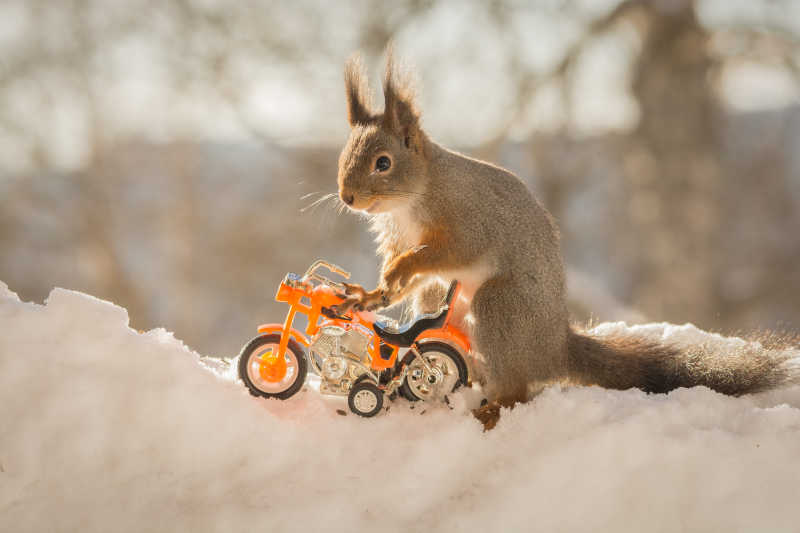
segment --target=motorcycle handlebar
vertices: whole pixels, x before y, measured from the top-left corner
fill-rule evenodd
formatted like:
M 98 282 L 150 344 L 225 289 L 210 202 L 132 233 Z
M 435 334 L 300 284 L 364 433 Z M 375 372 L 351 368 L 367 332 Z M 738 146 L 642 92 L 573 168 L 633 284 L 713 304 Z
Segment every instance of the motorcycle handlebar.
M 339 283 L 334 282 L 316 273 L 319 268 L 323 267 L 336 274 L 340 275 L 346 279 L 350 279 L 350 273 L 346 271 L 342 268 L 336 265 L 323 260 L 317 260 L 309 267 L 303 277 L 303 279 L 316 279 L 325 283 L 329 283 L 339 285 Z
M 330 271 L 339 275 L 345 278 L 345 279 L 349 279 L 351 274 L 349 272 L 338 266 L 333 264 L 326 265 Z

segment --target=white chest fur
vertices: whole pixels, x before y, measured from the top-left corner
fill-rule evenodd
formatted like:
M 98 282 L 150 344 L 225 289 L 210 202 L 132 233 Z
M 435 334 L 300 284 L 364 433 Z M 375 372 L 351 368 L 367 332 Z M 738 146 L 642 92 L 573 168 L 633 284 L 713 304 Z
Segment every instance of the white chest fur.
M 412 248 L 421 244 L 422 234 L 422 228 L 410 207 L 403 207 L 391 212 L 391 219 L 396 238 L 400 249 L 404 250 Z
M 467 303 L 471 302 L 473 296 L 480 286 L 495 274 L 496 269 L 492 261 L 485 257 L 477 260 L 471 264 L 462 268 L 450 269 L 438 273 L 439 278 L 448 285 L 453 280 L 458 280 L 461 284 L 460 298 Z
M 495 265 L 489 258 L 481 258 L 470 265 L 462 268 L 452 269 L 437 274 L 441 281 L 448 285 L 454 280 L 458 280 L 462 284 L 458 300 L 454 305 L 453 312 L 453 318 L 454 322 L 469 331 L 475 323 L 471 311 L 471 302 L 476 292 L 482 284 L 492 277 L 496 271 Z
M 449 284 L 454 278 L 461 282 L 461 299 L 468 307 L 475 292 L 487 279 L 494 275 L 496 268 L 493 262 L 487 256 L 473 261 L 469 264 L 462 267 L 452 268 L 435 272 L 434 275 L 439 277 L 444 283 Z M 424 244 L 422 240 L 423 232 L 422 227 L 418 220 L 418 213 L 413 212 L 413 208 L 405 206 L 392 211 L 384 220 L 384 231 L 390 232 L 392 239 L 397 245 L 397 249 L 404 251 Z
M 480 286 L 497 272 L 496 266 L 490 258 L 485 256 L 472 261 L 466 265 L 430 273 L 447 285 L 454 280 L 458 280 L 461 284 L 459 300 L 455 305 L 454 312 L 456 317 L 470 321 L 470 307 L 473 296 Z M 385 245 L 388 239 L 395 244 L 394 249 L 401 251 L 405 251 L 424 244 L 422 240 L 423 232 L 422 227 L 418 220 L 418 214 L 409 207 L 401 207 L 375 219 L 376 224 L 372 228 L 379 234 L 378 241 Z

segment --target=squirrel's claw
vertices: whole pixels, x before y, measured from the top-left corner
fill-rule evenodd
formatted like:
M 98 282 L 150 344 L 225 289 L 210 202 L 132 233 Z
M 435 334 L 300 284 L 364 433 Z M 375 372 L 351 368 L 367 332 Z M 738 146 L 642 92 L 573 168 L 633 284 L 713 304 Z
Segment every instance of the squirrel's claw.
M 343 283 L 344 290 L 344 294 L 349 296 L 353 295 L 363 297 L 366 293 L 365 289 L 361 286 L 357 284 Z
M 354 297 L 346 297 L 342 303 L 332 306 L 331 309 L 338 315 L 343 315 L 352 309 L 359 310 L 358 308 L 361 304 L 361 301 L 359 297 Z
M 338 314 L 342 314 L 352 309 L 357 312 L 366 311 L 372 311 L 386 307 L 391 303 L 386 290 L 380 288 L 370 292 L 365 291 L 361 286 L 353 284 L 343 284 L 345 288 L 344 293 L 338 293 L 345 300 L 333 308 Z

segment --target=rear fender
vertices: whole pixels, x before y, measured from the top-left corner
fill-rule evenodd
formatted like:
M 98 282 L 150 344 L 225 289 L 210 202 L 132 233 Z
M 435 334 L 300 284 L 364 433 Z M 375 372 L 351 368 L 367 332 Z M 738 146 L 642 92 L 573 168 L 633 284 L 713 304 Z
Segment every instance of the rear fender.
M 434 341 L 443 342 L 462 352 L 463 356 L 471 353 L 471 344 L 468 336 L 458 329 L 447 324 L 444 328 L 425 330 L 418 338 L 416 342 L 420 344 Z

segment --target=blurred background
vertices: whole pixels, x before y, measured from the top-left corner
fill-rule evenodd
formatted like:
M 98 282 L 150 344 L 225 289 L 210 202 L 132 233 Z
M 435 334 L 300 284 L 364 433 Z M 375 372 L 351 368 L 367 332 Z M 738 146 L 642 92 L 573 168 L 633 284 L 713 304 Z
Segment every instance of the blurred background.
M 24 299 L 41 301 L 54 285 L 81 290 L 128 307 L 135 328 L 166 327 L 203 355 L 235 355 L 260 322 L 281 320 L 286 308 L 272 299 L 285 271 L 302 271 L 314 258 L 326 258 L 353 270 L 355 280 L 369 286 L 376 282 L 378 263 L 365 223 L 324 203 L 304 210 L 323 194 L 335 191 L 337 155 L 347 136 L 342 73 L 343 61 L 356 49 L 363 52 L 378 96 L 384 46 L 393 39 L 398 54 L 418 69 L 424 125 L 435 141 L 510 168 L 526 181 L 560 222 L 569 276 L 572 310 L 576 319 L 690 322 L 708 330 L 800 329 L 800 2 L 787 0 L 544 0 L 536 2 L 396 0 L 384 3 L 352 0 L 280 2 L 201 0 L 0 0 L 0 278 Z

